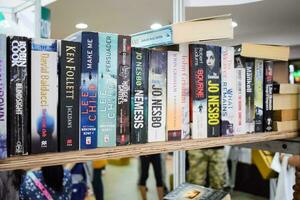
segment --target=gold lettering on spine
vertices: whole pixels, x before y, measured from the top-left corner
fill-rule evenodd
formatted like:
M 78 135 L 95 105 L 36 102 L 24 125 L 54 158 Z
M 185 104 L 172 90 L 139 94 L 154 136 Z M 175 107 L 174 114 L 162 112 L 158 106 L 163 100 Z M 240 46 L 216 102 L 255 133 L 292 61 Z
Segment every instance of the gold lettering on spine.
M 49 77 L 48 62 L 49 54 L 47 53 L 42 53 L 41 56 L 40 65 L 41 69 L 40 81 L 41 79 L 40 84 L 41 89 L 40 92 L 40 102 L 41 106 L 48 106 L 48 101 L 49 81 Z
M 75 86 L 74 78 L 76 69 L 75 67 L 75 63 L 76 47 L 74 46 L 66 46 L 66 64 L 65 69 L 66 67 L 66 71 L 65 78 L 66 76 L 65 85 L 66 98 L 69 99 L 74 99 L 74 88 L 75 90 L 74 84 Z

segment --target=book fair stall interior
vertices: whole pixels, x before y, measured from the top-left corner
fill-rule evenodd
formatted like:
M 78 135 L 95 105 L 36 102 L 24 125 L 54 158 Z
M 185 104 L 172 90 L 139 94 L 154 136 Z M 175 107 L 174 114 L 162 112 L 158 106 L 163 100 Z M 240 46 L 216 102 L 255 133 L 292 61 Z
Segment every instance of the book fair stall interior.
M 300 0 L 292 0 L 91 0 L 0 0 L 0 200 L 220 200 L 300 200 L 300 138 L 299 134 L 300 100 Z

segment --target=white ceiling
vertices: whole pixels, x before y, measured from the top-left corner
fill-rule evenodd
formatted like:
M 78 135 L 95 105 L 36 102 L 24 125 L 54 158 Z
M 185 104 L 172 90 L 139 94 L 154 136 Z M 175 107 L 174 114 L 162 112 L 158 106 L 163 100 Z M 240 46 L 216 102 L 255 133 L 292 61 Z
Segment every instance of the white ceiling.
M 59 0 L 48 6 L 52 11 L 52 38 L 62 38 L 76 31 L 75 24 L 81 22 L 86 22 L 89 26 L 88 30 L 108 32 L 115 32 L 123 34 L 130 34 L 148 29 L 152 23 L 158 22 L 164 25 L 172 22 L 172 0 L 77 0 Z M 253 42 L 277 44 L 290 45 L 300 44 L 300 0 L 266 0 L 255 3 L 232 6 L 186 8 L 186 18 L 191 19 L 222 14 L 231 13 L 233 20 L 237 22 L 238 26 L 235 30 L 235 40 L 225 41 L 219 44 L 226 44 L 231 45 L 243 42 Z

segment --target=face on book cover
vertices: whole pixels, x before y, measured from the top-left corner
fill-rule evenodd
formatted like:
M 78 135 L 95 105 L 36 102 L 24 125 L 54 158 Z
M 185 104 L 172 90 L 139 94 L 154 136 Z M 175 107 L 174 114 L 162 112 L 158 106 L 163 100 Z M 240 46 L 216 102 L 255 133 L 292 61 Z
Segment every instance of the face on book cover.
M 215 65 L 215 56 L 213 51 L 211 50 L 207 50 L 206 54 L 207 58 L 207 65 L 211 71 L 214 67 Z

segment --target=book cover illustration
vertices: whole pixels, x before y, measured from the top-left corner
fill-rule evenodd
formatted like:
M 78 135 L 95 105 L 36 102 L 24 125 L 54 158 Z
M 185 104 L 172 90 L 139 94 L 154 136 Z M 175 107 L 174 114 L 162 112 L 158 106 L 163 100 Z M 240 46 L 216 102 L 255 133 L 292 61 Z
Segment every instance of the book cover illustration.
M 245 78 L 246 78 L 244 62 L 240 56 L 236 56 L 235 59 L 235 78 L 234 76 L 235 82 L 235 122 L 234 126 L 235 128 L 234 133 L 237 134 L 243 134 L 247 131 L 245 131 L 246 117 L 246 107 L 245 103 L 246 99 L 245 100 L 246 90 L 246 83 Z
M 232 135 L 234 134 L 234 118 L 235 120 L 234 114 L 235 116 L 234 107 L 234 85 L 235 83 L 233 78 L 231 77 L 234 77 L 234 48 L 232 47 L 222 47 L 221 54 L 222 59 L 221 70 L 222 75 L 221 84 L 221 132 L 223 136 Z
M 263 118 L 264 120 L 263 113 L 263 87 L 264 81 L 263 83 L 264 77 L 264 67 L 263 60 L 255 59 L 255 77 L 254 92 L 255 100 L 254 98 L 255 114 L 255 132 L 263 132 Z
M 221 200 L 230 199 L 228 193 L 221 190 L 216 190 L 193 184 L 187 183 L 183 183 L 176 188 L 171 192 L 164 197 L 165 200 Z
M 255 122 L 254 124 L 255 117 L 254 98 L 254 59 L 252 58 L 242 58 L 245 59 L 246 81 L 246 126 L 245 131 L 250 133 L 254 132 Z
M 15 37 L 8 37 L 8 46 L 7 50 L 8 54 L 8 60 L 7 70 L 8 74 L 7 78 L 8 82 L 8 100 L 7 98 L 8 106 L 8 130 L 10 130 L 8 141 L 9 149 L 9 155 L 21 155 L 28 154 L 28 148 L 30 129 L 29 131 L 30 117 L 30 111 L 29 107 L 30 103 L 30 96 L 29 91 L 30 85 L 30 81 L 31 51 L 31 40 L 25 37 L 13 36 Z
M 198 45 L 194 44 L 190 46 L 190 76 L 191 86 L 190 90 L 191 94 L 192 110 L 192 128 L 191 126 L 192 134 L 193 139 L 203 138 L 207 138 L 208 134 L 207 135 L 208 128 L 207 119 L 207 84 L 206 80 L 207 76 L 206 53 L 206 45 Z
M 189 48 L 188 44 L 180 44 L 179 47 L 181 59 L 180 58 L 181 74 L 181 85 L 182 95 L 181 93 L 182 99 L 182 124 L 181 139 L 189 139 L 190 137 L 190 118 L 189 101 L 190 96 L 189 91 Z M 176 77 L 179 78 L 179 76 Z
M 272 131 L 272 127 L 273 121 L 272 119 L 273 105 L 273 62 L 271 61 L 265 61 L 264 70 L 264 131 Z
M 7 156 L 7 78 L 6 80 L 7 74 L 7 70 L 6 72 L 7 66 L 7 47 L 6 36 L 2 34 L 0 34 L 0 160 L 5 159 Z
M 181 137 L 182 131 L 182 109 L 178 106 L 181 102 L 182 101 L 181 96 L 182 91 L 181 86 L 181 74 L 179 69 L 180 59 L 180 53 L 175 51 L 168 51 L 168 55 L 167 80 L 167 137 L 168 141 L 175 140 L 181 140 L 182 136 Z
M 97 119 L 98 121 L 97 112 L 98 88 L 98 73 L 99 51 L 99 46 L 98 33 L 88 32 L 82 32 L 82 36 L 81 40 L 82 44 L 82 62 L 81 75 L 80 98 L 80 148 L 84 149 L 97 148 Z
M 76 42 L 66 41 L 61 41 L 60 56 L 59 79 L 59 126 L 58 130 L 59 136 L 59 150 L 62 151 L 79 150 L 79 93 L 81 70 L 81 47 L 80 43 Z
M 149 75 L 148 82 L 149 80 L 148 91 L 148 107 L 149 111 L 148 122 L 148 142 L 166 141 L 166 96 L 167 98 L 166 89 L 166 82 L 167 60 L 167 51 L 160 51 L 150 50 L 149 53 Z
M 221 115 L 220 117 L 221 111 L 220 99 L 221 93 L 221 86 L 220 88 L 221 80 L 220 74 L 221 68 L 221 47 L 213 46 L 206 46 L 206 52 L 207 86 L 207 126 L 208 137 L 215 137 L 220 136 L 220 125 Z
M 130 139 L 133 144 L 143 143 L 147 143 L 148 119 L 148 83 L 149 63 L 148 61 L 149 57 L 149 53 L 147 49 L 137 48 L 132 48 L 132 78 L 131 82 L 132 86 L 131 95 L 131 137 Z
M 58 73 L 57 69 L 58 62 L 57 41 L 48 39 L 33 39 L 31 49 L 31 78 L 32 76 L 31 83 L 32 88 L 31 95 L 31 152 L 35 153 L 54 152 L 58 150 L 57 126 L 58 122 L 57 118 L 58 98 Z
M 130 143 L 130 95 L 131 61 L 131 40 L 130 36 L 119 35 L 118 38 L 118 73 L 117 88 L 118 92 L 117 107 L 117 133 L 116 137 L 117 145 L 126 145 Z
M 98 68 L 99 72 L 98 81 L 98 142 L 97 146 L 100 147 L 116 146 L 117 115 L 117 72 L 118 40 L 118 35 L 110 33 L 99 33 L 99 64 Z

